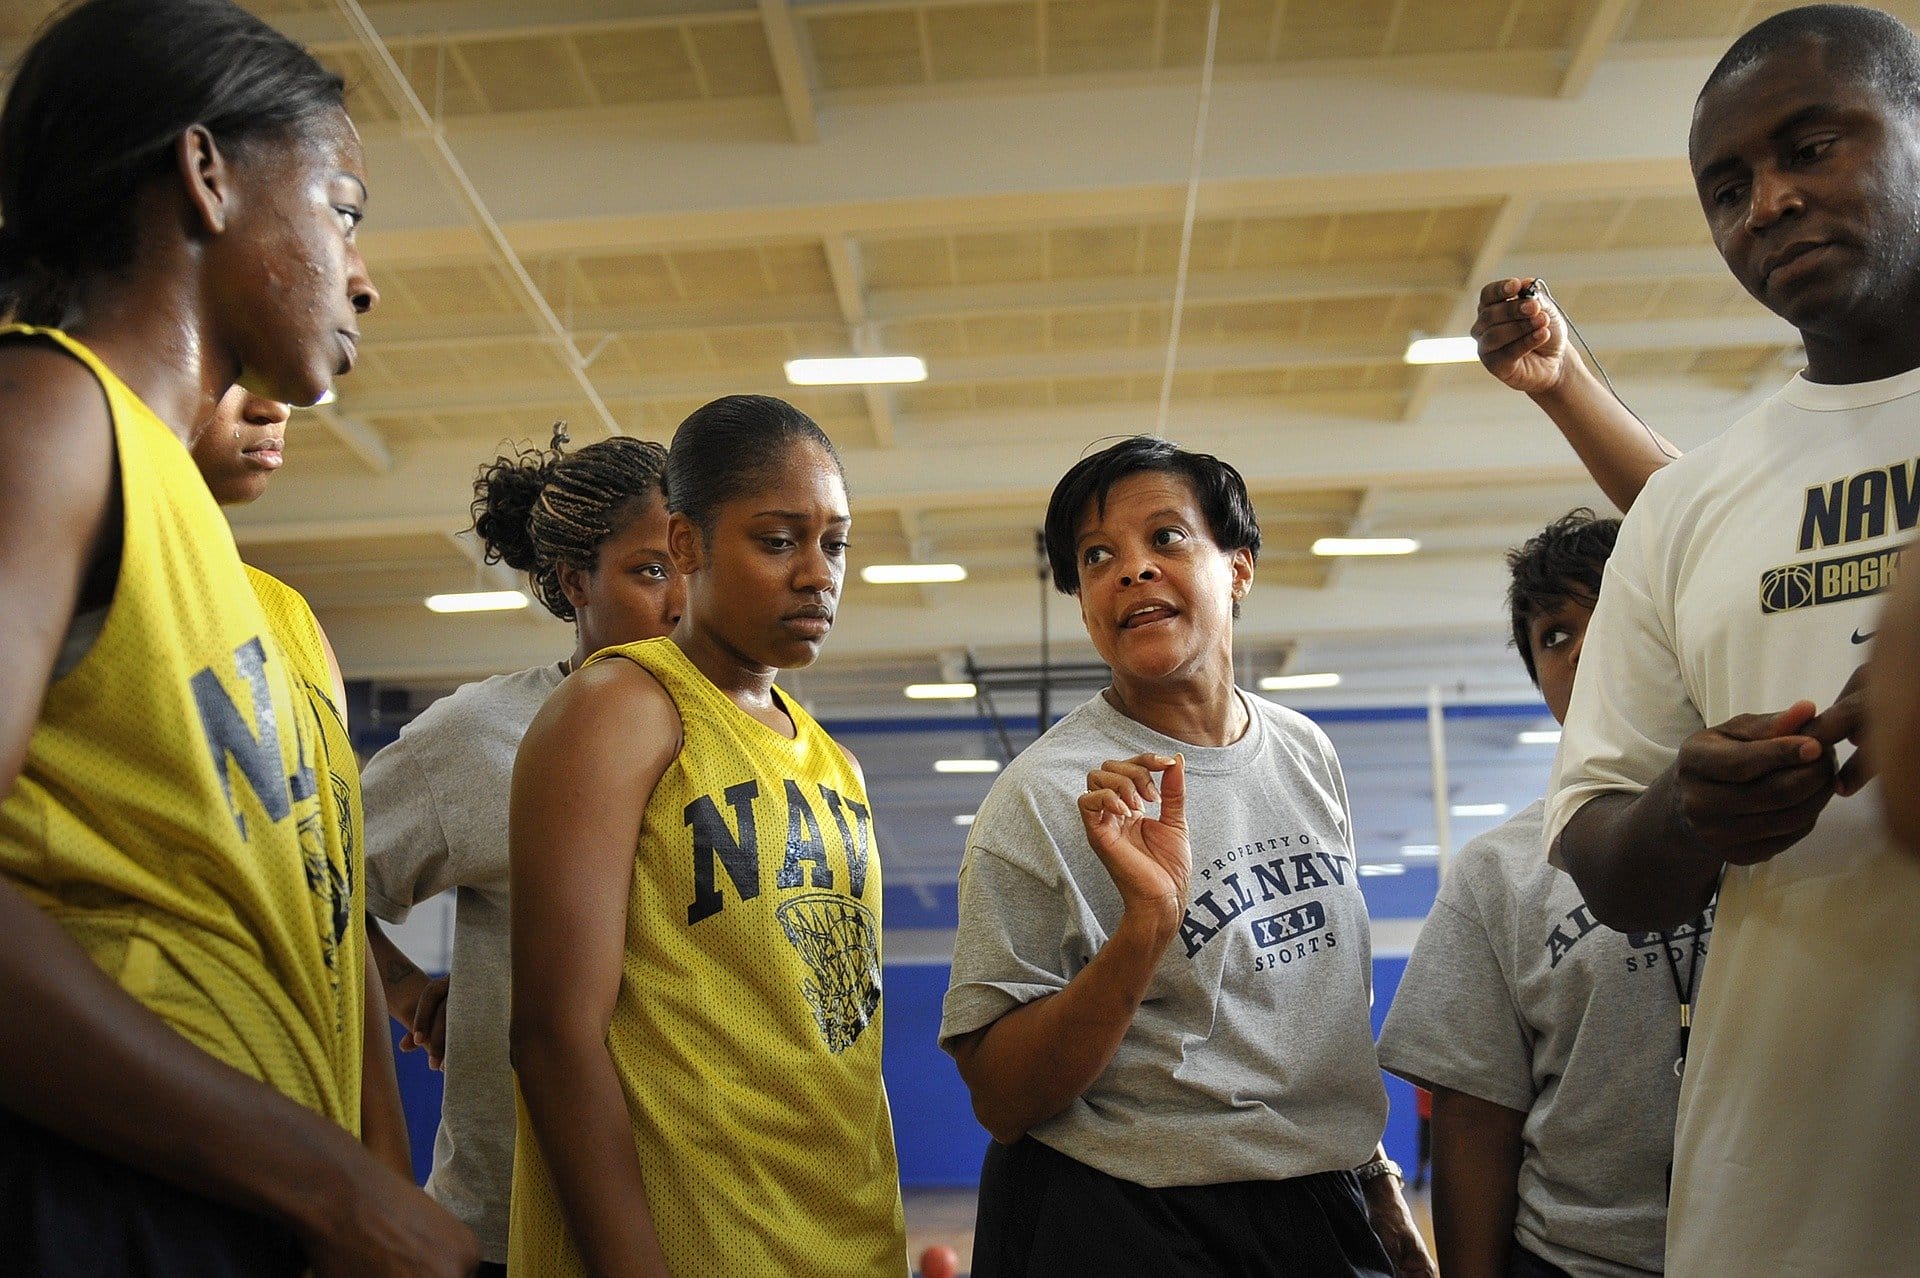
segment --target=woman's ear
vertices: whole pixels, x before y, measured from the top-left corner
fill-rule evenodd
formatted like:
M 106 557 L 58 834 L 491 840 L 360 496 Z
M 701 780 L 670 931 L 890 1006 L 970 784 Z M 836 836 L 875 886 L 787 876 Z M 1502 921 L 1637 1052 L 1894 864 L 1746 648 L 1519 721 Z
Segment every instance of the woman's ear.
M 704 566 L 705 546 L 701 530 L 684 512 L 674 512 L 669 515 L 668 534 L 668 551 L 674 570 L 684 578 Z
M 588 587 L 589 572 L 567 563 L 557 564 L 557 576 L 562 592 L 577 613 L 590 603 Z
M 1230 570 L 1232 575 L 1231 596 L 1236 605 L 1250 593 L 1253 582 L 1255 566 L 1252 549 L 1243 547 L 1232 551 L 1230 557 Z
M 223 234 L 230 223 L 235 195 L 233 171 L 229 161 L 206 126 L 195 124 L 184 130 L 175 143 L 176 167 L 196 230 L 209 235 Z

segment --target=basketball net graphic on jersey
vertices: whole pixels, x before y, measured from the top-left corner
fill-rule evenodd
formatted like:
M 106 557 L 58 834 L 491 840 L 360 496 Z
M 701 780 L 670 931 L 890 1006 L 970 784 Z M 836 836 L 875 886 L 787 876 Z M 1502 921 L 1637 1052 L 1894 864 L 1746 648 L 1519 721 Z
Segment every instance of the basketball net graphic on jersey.
M 324 832 L 324 817 L 317 811 L 298 817 L 297 834 L 302 853 L 307 884 L 315 899 L 315 914 L 323 920 L 320 937 L 324 963 L 337 980 L 337 963 L 341 942 L 351 915 L 351 889 L 347 870 L 329 857 Z
M 830 1052 L 837 1054 L 852 1046 L 872 1019 L 882 997 L 876 929 L 872 915 L 864 906 L 838 894 L 816 893 L 789 900 L 779 906 L 776 913 L 790 943 L 808 965 L 813 979 L 802 983 L 802 990 Z

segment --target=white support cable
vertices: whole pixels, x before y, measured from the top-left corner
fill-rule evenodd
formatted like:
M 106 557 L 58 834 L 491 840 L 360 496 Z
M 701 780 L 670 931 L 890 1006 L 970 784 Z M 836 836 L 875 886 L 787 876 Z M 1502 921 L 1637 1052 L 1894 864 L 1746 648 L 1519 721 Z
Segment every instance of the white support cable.
M 1206 45 L 1201 70 L 1201 79 L 1186 194 L 1167 347 L 1154 434 L 1165 437 L 1186 292 L 1192 234 L 1196 217 L 1198 188 L 1210 103 L 1220 12 L 1220 0 L 1212 0 L 1209 10 Z
M 335 0 L 335 7 L 360 44 L 387 94 L 404 115 L 409 115 L 432 146 L 445 178 L 509 275 L 522 302 L 546 331 L 547 339 L 561 348 L 563 359 L 583 395 L 611 436 L 624 433 L 587 373 L 587 363 L 570 332 L 554 312 L 502 230 L 447 141 L 442 124 L 428 112 L 358 0 Z
M 1437 685 L 1429 685 L 1427 700 L 1427 722 L 1431 772 L 1431 784 L 1437 853 L 1437 873 L 1443 882 L 1451 869 L 1452 854 L 1450 824 L 1451 787 L 1449 783 L 1444 701 L 1441 688 Z

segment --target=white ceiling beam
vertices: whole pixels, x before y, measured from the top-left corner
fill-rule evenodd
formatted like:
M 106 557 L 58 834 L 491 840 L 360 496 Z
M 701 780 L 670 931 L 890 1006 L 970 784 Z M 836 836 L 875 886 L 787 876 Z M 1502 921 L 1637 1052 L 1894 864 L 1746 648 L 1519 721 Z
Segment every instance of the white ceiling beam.
M 398 539 L 445 536 L 463 521 L 458 500 L 447 502 L 436 500 L 445 493 L 422 492 L 420 502 L 383 512 L 338 514 L 340 477 L 336 474 L 323 481 L 334 496 L 335 512 L 307 511 L 300 518 L 288 519 L 271 491 L 269 497 L 247 509 L 270 508 L 248 520 L 231 521 L 237 546 L 265 546 L 328 542 L 356 539 Z
M 381 475 L 393 469 L 393 460 L 390 449 L 381 433 L 358 418 L 338 410 L 331 405 L 318 405 L 308 410 L 333 436 L 370 470 Z
M 880 323 L 926 318 L 1091 309 L 1164 303 L 1170 294 L 1172 275 L 1153 274 L 925 288 L 868 290 L 864 300 L 866 319 Z M 1469 279 L 1453 259 L 1426 259 L 1200 273 L 1188 277 L 1189 306 L 1391 296 L 1412 292 L 1450 292 L 1486 281 Z M 617 335 L 846 323 L 846 298 L 836 295 L 714 300 L 703 298 L 571 311 L 572 329 L 578 340 Z M 1710 246 L 1580 251 L 1508 257 L 1485 276 L 1540 275 L 1559 285 L 1641 279 L 1656 281 L 1728 279 L 1725 265 Z M 527 317 L 518 314 L 400 318 L 377 314 L 368 322 L 365 338 L 368 349 L 457 349 L 513 340 L 542 340 Z
M 839 202 L 823 191 L 820 203 L 730 203 L 703 210 L 661 209 L 649 212 L 570 211 L 506 224 L 507 235 L 524 256 L 738 247 L 768 241 L 821 238 L 828 234 L 907 235 L 1034 229 L 1057 225 L 1176 220 L 1180 215 L 1180 187 L 1143 182 L 1139 185 L 1008 192 L 978 191 Z M 1693 188 L 1684 157 L 1662 155 L 1476 166 L 1411 173 L 1252 178 L 1202 184 L 1198 205 L 1201 219 L 1278 216 L 1420 208 L 1549 191 L 1568 200 L 1692 194 Z M 362 239 L 370 260 L 406 266 L 471 262 L 482 248 L 472 231 L 436 218 L 431 223 L 372 228 Z M 586 166 L 567 165 L 555 181 L 588 181 Z M 375 164 L 376 186 L 382 168 L 405 161 L 399 154 Z M 609 154 L 607 164 L 624 162 Z
M 1535 216 L 1537 200 L 1519 196 L 1508 196 L 1501 202 L 1467 273 L 1465 283 L 1439 335 L 1466 332 L 1478 312 L 1478 294 L 1485 281 L 1518 241 Z M 1438 387 L 1442 371 L 1440 366 L 1429 366 L 1419 370 L 1402 414 L 1406 420 L 1417 420 L 1425 413 Z
M 1731 280 L 1731 276 L 1723 259 L 1710 244 L 1677 247 L 1564 251 L 1551 253 L 1509 255 L 1482 278 L 1465 281 L 1476 288 L 1495 278 L 1539 276 L 1554 282 L 1581 283 L 1629 280 L 1669 281 L 1674 280 Z
M 407 4 L 381 3 L 378 12 L 384 44 L 397 51 L 448 44 L 594 37 L 621 32 L 712 24 L 742 25 L 764 21 L 756 0 L 678 0 L 666 6 L 649 0 L 542 0 L 535 6 L 520 0 L 426 0 Z M 1565 87 L 1578 81 L 1574 59 L 1556 52 L 1506 50 L 1490 53 L 1419 54 L 1378 57 L 1287 59 L 1218 68 L 1219 81 L 1295 80 L 1306 77 L 1351 79 L 1401 71 L 1427 78 L 1501 84 L 1516 92 L 1568 95 Z M 323 57 L 358 50 L 354 32 L 332 12 L 277 12 L 270 19 L 278 29 Z M 823 102 L 871 103 L 910 96 L 952 98 L 1002 92 L 1013 82 L 990 80 L 812 93 L 815 109 Z M 904 10 L 899 0 L 788 0 L 804 47 L 807 18 Z M 1718 57 L 1726 42 L 1719 40 L 1636 41 L 1613 49 L 1617 57 L 1631 58 Z M 1191 85 L 1191 70 L 1178 66 L 1161 70 L 1079 74 L 1066 78 L 1086 85 Z M 695 118 L 714 119 L 733 114 L 737 100 L 669 104 Z M 0 41 L 0 65 L 13 66 L 27 49 L 27 40 Z M 1588 48 L 1602 30 L 1595 13 L 1582 28 L 1575 54 Z M 1004 0 L 942 0 L 941 8 L 1004 4 Z M 596 114 L 603 120 L 648 114 L 618 107 Z M 1609 51 L 1604 41 L 1598 42 L 1594 65 Z M 1619 6 L 1623 0 L 1602 0 L 1601 10 Z M 385 126 L 370 123 L 364 132 L 376 134 Z M 1623 18 L 1611 30 L 1615 34 L 1626 26 Z M 1286 3 L 1276 10 L 1275 29 Z
M 805 30 L 796 19 L 790 0 L 758 0 L 759 12 L 794 141 L 800 143 L 813 143 L 819 140 L 819 132 L 812 60 L 807 51 Z
M 453 129 L 464 164 L 520 253 L 615 252 L 860 235 L 1134 219 L 1176 221 L 1183 207 L 1190 86 L 1002 92 L 955 104 L 920 100 L 834 107 L 834 128 L 812 147 L 796 148 L 785 137 L 685 135 L 641 138 L 617 128 L 548 131 L 476 126 Z M 1435 85 L 1389 71 L 1364 80 L 1308 79 L 1215 85 L 1198 210 L 1202 218 L 1422 207 L 1552 193 L 1553 199 L 1692 192 L 1684 146 L 1692 101 L 1711 64 L 1692 59 L 1609 59 L 1581 100 L 1530 102 L 1526 130 L 1513 128 L 1515 101 L 1505 84 Z M 374 261 L 472 259 L 478 240 L 457 208 L 415 183 L 381 204 L 364 242 Z M 389 138 L 368 141 L 371 172 L 402 172 L 419 164 L 410 142 Z M 1288 146 L 1272 145 L 1274 119 L 1333 125 L 1290 130 Z M 1126 147 L 1091 144 L 1126 137 Z
M 1157 374 L 1163 365 L 1163 353 L 1150 346 L 1007 353 L 981 356 L 935 356 L 928 359 L 929 385 L 968 385 L 1068 378 L 1128 377 Z M 1751 316 L 1591 323 L 1582 330 L 1595 349 L 1609 352 L 1720 349 L 1794 345 L 1800 338 L 1787 323 L 1765 313 Z M 431 413 L 439 415 L 541 409 L 571 401 L 577 392 L 564 378 L 516 383 L 416 383 L 369 390 L 350 399 L 354 409 L 367 417 Z M 1389 363 L 1402 359 L 1408 336 L 1391 335 L 1370 339 L 1273 341 L 1184 346 L 1181 373 L 1250 372 Z M 708 397 L 756 391 L 779 394 L 787 389 L 778 367 L 605 377 L 597 383 L 608 402 Z
M 871 322 L 864 271 L 861 261 L 859 244 L 849 235 L 829 235 L 822 243 L 841 318 L 847 327 L 850 348 L 854 354 L 869 355 L 881 353 L 881 344 Z M 876 439 L 882 447 L 893 447 L 897 431 L 893 398 L 885 386 L 863 385 L 860 390 Z
M 1585 472 L 1527 399 L 1499 389 L 1489 386 L 1450 397 L 1420 424 L 1286 413 L 1255 400 L 1174 405 L 1168 431 L 1185 446 L 1232 459 L 1256 494 L 1347 488 L 1466 486 L 1492 490 L 1517 483 L 1578 483 Z M 947 420 L 919 447 L 844 450 L 856 515 L 907 510 L 925 515 L 935 511 L 1031 510 L 1037 520 L 1054 481 L 1077 459 L 1086 441 L 1111 433 L 1135 433 L 1151 426 L 1155 407 L 1147 402 L 1126 412 L 1032 411 Z M 243 545 L 445 534 L 464 525 L 475 463 L 493 447 L 483 441 L 450 439 L 419 442 L 398 455 L 393 472 L 356 480 L 352 514 L 341 511 L 340 476 L 317 466 L 289 468 L 266 500 L 232 513 L 236 539 Z M 1724 424 L 1738 393 L 1670 382 L 1624 383 L 1623 390 L 1644 413 L 1684 447 L 1700 443 Z
M 897 424 L 895 404 L 888 387 L 864 384 L 860 389 L 865 407 L 877 442 L 882 446 L 893 446 L 897 438 Z
M 856 330 L 868 323 L 867 298 L 863 272 L 859 259 L 859 245 L 849 235 L 832 235 L 824 237 L 822 245 L 834 294 L 842 319 L 850 330 Z
M 534 5 L 522 0 L 422 0 L 416 3 L 382 3 L 377 7 L 383 43 L 397 51 L 416 46 L 487 41 L 588 37 L 626 30 L 674 27 L 690 22 L 748 23 L 757 19 L 752 0 L 675 0 L 668 6 L 649 0 L 540 0 Z M 359 40 L 350 23 L 331 10 L 264 14 L 276 29 L 320 56 L 360 51 Z M 0 66 L 12 67 L 29 45 L 26 39 L 0 42 Z
M 569 312 L 570 330 L 578 341 L 586 342 L 607 334 L 628 335 L 830 324 L 840 323 L 840 312 L 832 295 L 652 301 L 624 306 L 590 308 L 575 305 Z M 363 325 L 363 344 L 369 348 L 460 348 L 512 340 L 551 341 L 523 314 L 495 313 L 390 317 L 377 311 Z
M 837 304 L 848 331 L 850 349 L 857 354 L 869 355 L 883 353 L 870 313 L 868 292 L 859 243 L 850 236 L 830 235 L 822 243 Z M 876 443 L 884 449 L 896 446 L 898 433 L 895 401 L 889 387 L 868 384 L 859 387 Z M 895 512 L 908 548 L 908 559 L 917 558 L 921 530 L 917 511 L 904 507 Z M 929 606 L 934 600 L 927 586 L 914 586 L 909 593 L 921 607 Z
M 1422 634 L 1498 634 L 1508 576 L 1496 555 L 1415 557 L 1398 563 L 1359 565 L 1337 589 L 1315 590 L 1256 582 L 1235 625 L 1242 646 L 1282 639 L 1329 639 L 1404 634 L 1408 616 L 1420 617 Z M 356 678 L 465 678 L 552 661 L 555 645 L 567 642 L 564 629 L 552 624 L 535 630 L 496 619 L 438 617 L 406 599 L 387 606 L 317 608 L 347 675 Z M 1034 644 L 1038 623 L 1033 582 L 1010 580 L 952 587 L 968 618 L 966 634 L 955 635 L 951 611 L 864 599 L 841 610 L 823 660 L 830 668 L 891 656 L 938 653 L 968 642 L 983 650 Z M 1059 624 L 1054 653 L 1055 660 L 1082 660 L 1093 655 L 1073 615 L 1073 601 L 1061 599 L 1052 609 Z
M 444 191 L 453 197 L 463 219 L 489 249 L 507 280 L 509 293 L 559 346 L 578 395 L 588 403 L 609 435 L 621 435 L 621 427 L 603 401 L 570 334 L 532 278 L 463 163 L 401 69 L 358 0 L 332 0 L 338 17 L 355 37 L 359 50 L 371 67 L 375 81 L 403 120 L 420 128 L 422 147 Z
M 526 591 L 526 583 L 520 574 L 501 561 L 488 562 L 484 543 L 469 529 L 445 534 L 447 539 L 474 570 L 479 587 L 497 591 Z
M 391 46 L 592 35 L 628 30 L 674 27 L 705 22 L 746 24 L 761 16 L 753 0 L 542 0 L 530 5 L 524 0 L 415 0 L 411 3 L 381 3 L 379 15 L 383 36 Z M 354 47 L 354 34 L 332 14 L 319 11 L 275 14 L 271 20 L 279 30 L 317 52 L 332 53 Z M 813 16 L 901 9 L 899 0 L 791 0 L 791 8 Z M 942 0 L 944 8 L 973 3 L 1000 3 L 1004 0 Z
M 748 22 L 756 15 L 750 0 L 674 0 L 670 5 L 651 0 L 543 0 L 531 6 L 523 0 L 419 0 L 413 3 L 379 5 L 378 16 L 383 39 L 391 47 L 430 44 L 598 35 L 623 30 L 672 27 L 695 21 Z M 331 12 L 274 14 L 272 21 L 280 31 L 321 54 L 354 49 L 357 41 L 351 27 Z
M 1578 29 L 1568 53 L 1566 65 L 1558 86 L 1557 96 L 1562 99 L 1577 99 L 1585 92 L 1601 62 L 1638 7 L 1640 0 L 1593 0 L 1588 14 Z
M 1078 310 L 1165 303 L 1171 293 L 1171 274 L 1033 281 L 937 288 L 885 289 L 848 294 L 848 270 L 830 249 L 828 262 L 836 293 L 811 296 L 673 301 L 571 311 L 572 331 L 582 341 L 607 333 L 636 334 L 841 323 L 852 329 L 858 324 L 1052 310 Z M 1189 277 L 1188 305 L 1391 296 L 1406 292 L 1450 292 L 1462 286 L 1460 267 L 1448 259 L 1200 273 Z M 541 340 L 527 319 L 521 315 L 435 316 L 390 319 L 377 313 L 367 324 L 365 342 L 369 349 L 462 348 L 508 340 Z M 1605 271 L 1604 255 L 1581 271 L 1556 270 L 1551 278 L 1571 282 L 1602 270 L 1598 278 L 1621 279 L 1626 271 Z M 834 236 L 826 243 L 858 245 L 848 237 Z M 1708 252 L 1714 272 L 1724 274 L 1724 267 Z M 1636 265 L 1633 255 L 1621 255 L 1621 267 Z
M 1075 278 L 934 288 L 874 290 L 868 298 L 872 317 L 882 321 L 1038 310 L 1090 309 L 1169 302 L 1174 278 L 1170 272 L 1130 276 Z M 1193 273 L 1187 278 L 1187 305 L 1390 296 L 1405 292 L 1450 291 L 1460 286 L 1459 264 L 1445 258 Z

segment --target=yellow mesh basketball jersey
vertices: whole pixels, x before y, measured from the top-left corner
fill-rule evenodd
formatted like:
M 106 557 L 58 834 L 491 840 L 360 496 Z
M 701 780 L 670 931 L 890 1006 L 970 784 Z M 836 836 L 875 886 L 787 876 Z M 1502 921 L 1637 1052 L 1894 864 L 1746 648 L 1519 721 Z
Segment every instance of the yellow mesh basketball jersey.
M 286 656 L 297 694 L 313 717 L 322 822 L 301 830 L 302 853 L 324 957 L 332 980 L 340 1057 L 336 1065 L 344 1096 L 360 1097 L 364 1039 L 365 953 L 355 921 L 364 915 L 364 851 L 361 838 L 363 814 L 359 774 L 344 713 L 337 698 L 319 624 L 309 605 L 297 591 L 260 569 L 244 566 L 271 633 Z M 359 1134 L 357 1104 L 350 1129 Z
M 621 657 L 641 665 L 662 683 L 680 710 L 684 740 L 645 809 L 634 865 L 624 971 L 607 1041 L 623 1086 L 656 1231 L 675 1278 L 804 1275 L 814 1278 L 901 1278 L 907 1267 L 896 1157 L 881 1070 L 881 873 L 864 786 L 843 752 L 806 712 L 782 696 L 797 733 L 790 741 L 733 704 L 666 638 L 608 649 L 593 660 Z M 509 1237 L 511 1274 L 527 1278 L 558 1278 L 585 1274 L 564 1223 L 547 1168 L 521 1103 Z
M 316 768 L 317 724 L 238 560 L 231 534 L 182 442 L 86 347 L 56 331 L 13 327 L 0 330 L 50 341 L 87 365 L 103 387 L 114 428 L 122 525 L 121 563 L 100 633 L 80 661 L 50 685 L 17 784 L 0 804 L 0 873 L 57 921 L 109 975 L 198 1047 L 345 1126 L 354 1126 L 360 1098 L 343 1087 L 344 1036 L 361 1032 L 358 1015 L 343 1019 L 305 852 L 323 821 Z

